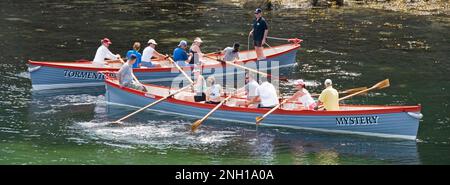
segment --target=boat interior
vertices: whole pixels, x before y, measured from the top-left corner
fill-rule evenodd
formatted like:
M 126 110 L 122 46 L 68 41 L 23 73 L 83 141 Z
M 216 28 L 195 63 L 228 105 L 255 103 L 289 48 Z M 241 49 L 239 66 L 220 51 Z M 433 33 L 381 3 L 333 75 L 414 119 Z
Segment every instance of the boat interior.
M 287 44 L 283 45 L 276 46 L 264 49 L 264 53 L 266 57 L 271 56 L 275 54 L 285 52 L 291 49 L 297 45 L 291 44 Z M 200 60 L 204 65 L 216 65 L 222 63 L 216 60 L 218 59 L 222 59 L 224 54 L 208 53 Z M 81 60 L 74 62 L 58 62 L 58 65 L 72 67 L 81 67 L 95 68 L 99 67 L 91 63 L 91 61 L 85 60 Z M 240 61 L 251 60 L 256 60 L 256 54 L 254 50 L 246 50 L 239 52 Z M 155 60 L 151 62 L 159 64 L 164 68 L 169 68 L 176 67 L 168 60 Z M 123 63 L 117 62 L 110 63 L 104 67 L 106 68 L 120 68 Z M 145 66 L 140 68 L 146 68 Z
M 148 96 L 159 96 L 163 97 L 167 96 L 171 93 L 173 93 L 179 89 L 178 87 L 172 88 L 164 86 L 160 86 L 151 84 L 144 84 L 147 91 L 146 94 Z M 247 107 L 245 105 L 246 97 L 242 94 L 234 94 L 224 105 L 229 107 L 256 108 L 257 105 L 251 105 Z M 372 105 L 352 105 L 340 104 L 340 111 L 365 110 L 369 110 L 386 109 L 386 106 Z M 193 92 L 193 88 L 187 88 L 187 89 L 173 96 L 174 99 L 191 102 L 195 102 L 194 97 L 195 93 Z M 297 102 L 287 102 L 281 106 L 281 109 L 285 110 L 300 111 L 304 109 L 301 103 Z M 114 79 L 108 79 L 117 85 L 118 81 Z M 390 108 L 395 108 L 400 106 L 390 106 Z M 227 95 L 222 95 L 223 100 Z M 207 102 L 196 102 L 204 104 Z M 227 94 L 226 90 L 223 91 Z

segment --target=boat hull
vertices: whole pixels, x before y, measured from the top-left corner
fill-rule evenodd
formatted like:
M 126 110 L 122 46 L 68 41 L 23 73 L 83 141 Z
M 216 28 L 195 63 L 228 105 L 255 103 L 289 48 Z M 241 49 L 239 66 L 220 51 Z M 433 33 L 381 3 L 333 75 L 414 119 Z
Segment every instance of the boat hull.
M 105 71 L 117 71 L 119 68 L 105 68 L 85 67 L 92 64 L 89 62 L 82 62 L 76 65 L 62 65 L 57 62 L 37 62 L 29 61 L 29 69 L 31 80 L 33 90 L 40 90 L 64 88 L 79 87 L 98 86 L 103 85 L 104 79 L 104 75 L 100 72 Z M 255 66 L 260 70 L 272 69 L 290 66 L 296 64 L 296 56 L 299 46 L 300 45 L 294 45 L 291 49 L 269 56 L 266 60 L 256 61 L 250 59 L 243 61 L 239 64 L 244 64 L 247 66 L 257 65 Z M 175 77 L 182 76 L 177 68 L 142 68 L 138 69 L 134 69 L 134 73 L 139 80 L 145 82 L 168 82 L 173 81 Z M 217 74 L 217 69 L 223 70 L 221 64 L 219 65 L 203 65 L 204 75 Z M 184 69 L 189 72 L 192 69 L 188 67 Z M 226 75 L 234 74 L 232 70 L 230 73 L 223 73 Z
M 405 106 L 405 108 L 369 111 L 290 111 L 278 110 L 273 113 L 264 120 L 261 125 L 268 126 L 286 127 L 311 130 L 338 133 L 354 134 L 392 138 L 396 138 L 413 140 L 416 139 L 420 118 L 409 115 L 414 114 L 420 115 L 420 106 Z M 136 91 L 126 88 L 120 87 L 112 83 L 107 81 L 106 86 L 106 100 L 110 103 L 130 106 L 135 107 L 142 107 L 156 100 L 154 96 L 146 96 Z M 171 98 L 152 107 L 150 110 L 173 114 L 199 118 L 204 116 L 211 110 L 213 106 L 205 104 L 186 102 Z M 255 117 L 260 116 L 269 110 L 253 109 L 249 109 L 223 106 L 212 114 L 208 119 L 214 119 L 251 124 L 255 125 Z

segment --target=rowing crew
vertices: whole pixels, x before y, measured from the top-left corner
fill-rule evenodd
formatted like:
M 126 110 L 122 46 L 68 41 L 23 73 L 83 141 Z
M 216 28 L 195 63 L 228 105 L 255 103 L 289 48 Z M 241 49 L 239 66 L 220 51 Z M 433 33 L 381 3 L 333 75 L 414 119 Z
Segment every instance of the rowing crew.
M 306 85 L 302 79 L 293 81 L 297 91 L 295 94 L 288 98 L 287 102 L 299 103 L 303 106 L 296 109 L 311 110 L 318 110 L 320 105 L 324 105 L 324 110 L 334 111 L 339 110 L 339 95 L 336 89 L 332 88 L 332 82 L 330 79 L 326 79 L 324 84 L 326 88 L 322 91 L 316 103 L 306 88 Z M 252 76 L 249 76 L 249 80 L 246 86 L 247 100 L 242 104 L 246 107 L 256 104 L 258 108 L 273 108 L 279 104 L 279 99 L 275 88 L 272 84 L 267 81 L 267 78 L 263 77 L 260 79 L 263 81 L 259 86 Z
M 129 50 L 126 54 L 126 58 L 129 59 L 132 54 L 136 56 L 136 60 L 132 67 L 135 68 L 140 68 L 161 67 L 161 64 L 154 61 L 157 60 L 162 61 L 168 58 L 168 55 L 163 55 L 156 50 L 157 43 L 154 39 L 150 39 L 147 43 L 147 47 L 144 49 L 142 54 L 139 52 L 141 45 L 138 41 L 133 44 L 133 49 Z M 188 66 L 196 64 L 199 65 L 203 64 L 205 61 L 203 58 L 204 55 L 201 50 L 201 45 L 203 42 L 201 38 L 197 37 L 194 41 L 189 50 L 189 55 L 186 50 L 188 45 L 187 41 L 183 40 L 178 44 L 177 48 L 174 49 L 173 54 L 173 58 L 176 63 L 180 66 Z M 121 56 L 118 54 L 113 54 L 108 48 L 112 43 L 109 38 L 105 38 L 101 40 L 101 44 L 97 50 L 94 58 L 93 63 L 96 67 L 104 67 L 109 64 L 120 63 Z M 223 60 L 228 61 L 233 61 L 239 59 L 239 51 L 240 43 L 234 43 L 233 47 L 228 47 L 224 49 L 221 53 L 223 54 Z

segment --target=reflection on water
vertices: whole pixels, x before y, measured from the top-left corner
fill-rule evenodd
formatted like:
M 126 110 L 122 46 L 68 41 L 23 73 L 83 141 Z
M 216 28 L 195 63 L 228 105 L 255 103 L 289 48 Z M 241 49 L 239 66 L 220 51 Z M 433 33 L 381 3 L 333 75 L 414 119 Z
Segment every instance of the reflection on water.
M 450 124 L 449 111 L 450 90 L 449 68 L 449 42 L 450 18 L 443 16 L 414 16 L 393 12 L 347 8 L 320 10 L 288 9 L 265 13 L 270 27 L 270 35 L 284 38 L 301 37 L 304 41 L 297 57 L 298 64 L 285 73 L 289 79 L 304 78 L 311 93 L 321 92 L 325 78 L 331 78 L 338 90 L 371 85 L 385 78 L 390 78 L 391 87 L 362 96 L 353 98 L 343 103 L 368 104 L 422 104 L 424 117 L 420 124 L 418 137 L 421 142 L 392 140 L 368 137 L 329 134 L 289 129 L 258 127 L 209 119 L 198 133 L 189 133 L 189 127 L 194 119 L 146 111 L 133 116 L 121 127 L 112 127 L 106 124 L 129 113 L 135 109 L 106 105 L 103 94 L 104 88 L 83 88 L 36 92 L 32 91 L 26 64 L 26 60 L 63 60 L 92 59 L 100 38 L 109 37 L 112 41 L 111 50 L 122 55 L 129 49 L 135 40 L 144 43 L 152 37 L 159 43 L 157 49 L 163 53 L 170 53 L 181 39 L 191 40 L 199 35 L 204 41 L 202 51 L 212 52 L 238 41 L 245 50 L 253 11 L 244 9 L 226 1 L 149 1 L 141 2 L 125 0 L 103 3 L 95 1 L 74 1 L 50 2 L 34 1 L 0 1 L 0 49 L 4 51 L 0 57 L 0 150 L 0 164 L 174 164 L 436 164 L 449 163 Z M 292 94 L 294 90 L 288 82 L 281 85 L 283 94 Z M 271 46 L 285 43 L 269 40 Z

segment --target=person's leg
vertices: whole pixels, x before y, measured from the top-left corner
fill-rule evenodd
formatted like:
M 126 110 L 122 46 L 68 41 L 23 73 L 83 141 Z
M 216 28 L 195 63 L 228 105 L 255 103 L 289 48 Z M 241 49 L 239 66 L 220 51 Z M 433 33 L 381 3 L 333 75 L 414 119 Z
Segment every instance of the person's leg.
M 257 60 L 261 60 L 266 58 L 265 57 L 263 51 L 262 41 L 255 40 L 254 42 L 255 50 L 257 58 Z
M 257 54 L 257 58 L 258 60 L 262 60 L 266 58 L 265 57 L 263 50 L 265 48 L 261 47 L 256 47 L 255 49 Z

